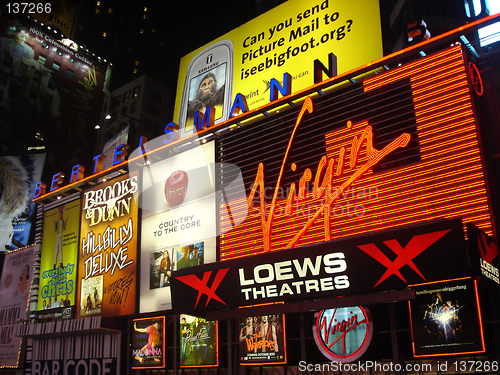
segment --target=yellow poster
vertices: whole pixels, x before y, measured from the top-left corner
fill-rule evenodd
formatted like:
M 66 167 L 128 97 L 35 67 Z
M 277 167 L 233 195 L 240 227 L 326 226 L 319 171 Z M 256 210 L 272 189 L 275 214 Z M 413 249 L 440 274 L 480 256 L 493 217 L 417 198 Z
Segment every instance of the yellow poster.
M 137 273 L 137 232 L 138 208 L 135 195 L 138 188 L 138 180 L 137 175 L 126 175 L 106 182 L 84 192 L 82 200 L 82 213 L 78 268 L 79 276 L 77 310 L 77 318 L 92 315 L 113 316 L 126 315 L 135 313 L 135 308 Z
M 80 218 L 80 200 L 74 200 L 49 209 L 44 212 L 43 238 L 41 250 L 40 281 L 38 305 L 41 315 L 51 314 L 62 319 L 64 311 L 66 319 L 74 315 L 73 311 L 52 310 L 58 308 L 69 308 L 75 305 L 78 245 Z
M 185 56 L 181 59 L 174 114 L 174 121 L 181 126 L 181 135 L 191 134 L 193 130 L 194 114 L 198 112 L 205 113 L 207 107 L 215 108 L 215 124 L 227 120 L 236 94 L 242 94 L 246 97 L 249 110 L 255 109 L 270 102 L 270 80 L 275 79 L 282 83 L 285 72 L 292 76 L 292 94 L 314 84 L 314 60 L 318 59 L 325 67 L 331 68 L 329 54 L 333 53 L 335 66 L 332 70 L 339 74 L 350 70 L 382 57 L 382 43 L 378 0 L 359 0 L 355 1 L 341 0 L 316 0 L 312 1 L 290 0 Z

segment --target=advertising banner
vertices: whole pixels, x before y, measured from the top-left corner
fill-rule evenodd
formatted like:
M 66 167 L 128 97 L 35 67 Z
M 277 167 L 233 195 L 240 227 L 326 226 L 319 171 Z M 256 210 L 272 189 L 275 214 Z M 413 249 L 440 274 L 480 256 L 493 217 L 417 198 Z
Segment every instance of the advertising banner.
M 22 338 L 16 335 L 18 327 L 27 317 L 28 302 L 33 278 L 33 269 L 35 257 L 35 247 L 27 247 L 7 253 L 5 257 L 0 282 L 0 333 L 1 337 L 0 344 L 0 368 L 5 366 L 10 367 L 17 367 L 21 350 Z
M 93 315 L 114 316 L 132 314 L 136 312 L 135 300 L 136 296 L 137 270 L 137 242 L 138 208 L 135 194 L 138 188 L 138 176 L 127 174 L 106 182 L 84 192 L 82 200 L 82 213 L 78 268 L 78 286 L 77 317 Z
M 252 316 L 240 319 L 239 326 L 239 349 L 240 365 L 246 365 L 265 364 L 267 365 L 287 363 L 286 349 L 285 314 L 272 315 Z
M 38 304 L 38 318 L 70 318 L 75 316 L 77 272 L 81 209 L 79 200 L 75 200 L 49 209 L 44 212 L 44 225 L 41 252 L 40 277 Z
M 216 235 L 217 223 L 216 218 L 215 173 L 214 168 L 215 150 L 214 141 L 152 164 L 142 169 L 142 192 L 139 197 L 142 210 L 141 245 L 141 274 L 150 276 L 141 278 L 140 311 L 145 312 L 166 310 L 171 308 L 170 281 L 172 272 L 184 268 L 216 261 Z
M 161 317 L 157 317 L 138 319 L 133 320 L 133 327 L 131 347 L 132 353 L 132 369 L 159 368 L 165 368 L 165 316 Z
M 436 222 L 384 232 L 375 235 L 359 237 L 349 240 L 328 242 L 234 260 L 199 266 L 195 270 L 183 269 L 173 272 L 171 277 L 173 308 L 179 311 L 205 310 L 244 306 L 269 302 L 303 300 L 323 297 L 342 296 L 388 290 L 405 289 L 409 283 L 424 282 L 471 275 L 461 220 Z M 447 259 L 446 267 L 435 267 L 435 259 Z
M 471 278 L 467 278 L 412 285 L 408 286 L 416 290 L 416 299 L 409 302 L 413 351 L 414 357 L 427 356 L 435 356 L 480 353 L 485 351 L 484 336 L 476 281 Z
M 305 1 L 293 0 L 280 5 L 185 56 L 181 60 L 174 113 L 174 122 L 178 121 L 182 134 L 192 134 L 194 113 L 199 112 L 204 113 L 208 106 L 215 108 L 215 119 L 216 123 L 227 119 L 235 94 L 240 93 L 246 97 L 249 109 L 254 109 L 269 102 L 269 83 L 273 78 L 281 80 L 285 71 L 292 75 L 293 83 L 293 91 L 296 92 L 314 84 L 314 76 L 313 72 L 314 60 L 318 59 L 328 66 L 329 54 L 335 54 L 335 72 L 342 73 L 382 57 L 382 42 L 378 0 L 339 1 L 325 0 Z
M 181 345 L 180 350 L 180 367 L 209 367 L 218 366 L 219 361 L 218 344 L 218 321 L 208 321 L 203 318 L 192 316 L 185 314 L 180 314 L 180 341 Z

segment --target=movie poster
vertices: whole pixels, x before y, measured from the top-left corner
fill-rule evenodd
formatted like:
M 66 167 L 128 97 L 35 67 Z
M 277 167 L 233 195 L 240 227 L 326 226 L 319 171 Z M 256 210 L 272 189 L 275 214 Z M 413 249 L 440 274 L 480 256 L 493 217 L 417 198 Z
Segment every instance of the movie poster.
M 33 267 L 35 256 L 35 247 L 27 247 L 21 249 L 12 251 L 6 254 L 0 280 L 0 330 L 1 334 L 0 347 L 0 367 L 6 366 L 17 367 L 21 350 L 22 338 L 16 335 L 18 328 L 22 321 L 26 319 L 29 299 L 33 277 Z
M 80 224 L 80 200 L 73 200 L 48 209 L 44 212 L 43 238 L 41 248 L 40 280 L 38 304 L 38 318 L 73 318 L 76 299 L 77 265 Z
M 84 192 L 82 200 L 82 213 L 80 243 L 79 248 L 78 317 L 95 315 L 110 316 L 126 315 L 135 313 L 136 284 L 137 280 L 137 230 L 138 210 L 135 193 L 138 189 L 138 176 L 126 174 L 115 179 L 110 180 Z
M 239 350 L 240 364 L 244 365 L 261 364 L 279 364 L 286 363 L 285 332 L 285 321 L 284 314 L 273 315 L 251 316 L 240 319 L 239 330 Z
M 134 319 L 133 321 L 131 346 L 132 350 L 132 369 L 159 368 L 165 368 L 165 316 L 161 317 L 155 317 L 139 319 Z
M 217 230 L 214 168 L 215 150 L 214 141 L 152 164 L 142 169 L 142 190 L 140 196 L 140 203 L 142 210 L 141 241 L 141 274 L 150 276 L 141 278 L 140 309 L 141 313 L 167 310 L 171 308 L 170 278 L 173 271 L 216 261 L 216 240 Z
M 416 299 L 409 302 L 414 357 L 480 353 L 485 351 L 483 332 L 476 281 L 471 278 L 459 279 L 408 286 L 416 291 Z
M 203 318 L 191 316 L 184 314 L 180 314 L 180 367 L 201 367 L 218 366 L 218 325 L 217 321 L 208 321 Z

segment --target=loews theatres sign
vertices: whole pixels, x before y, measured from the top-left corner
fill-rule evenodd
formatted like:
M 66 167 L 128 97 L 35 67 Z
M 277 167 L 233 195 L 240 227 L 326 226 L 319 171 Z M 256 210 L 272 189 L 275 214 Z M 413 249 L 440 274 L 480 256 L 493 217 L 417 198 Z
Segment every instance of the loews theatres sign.
M 390 231 L 385 233 L 342 241 L 333 241 L 282 251 L 273 252 L 243 259 L 219 262 L 173 272 L 171 281 L 173 308 L 179 311 L 189 311 L 253 305 L 268 302 L 301 300 L 325 297 L 343 296 L 366 292 L 401 289 L 414 281 L 430 281 L 471 274 L 467 255 L 462 223 L 459 219 L 452 221 L 440 221 L 421 226 Z M 450 265 L 442 269 L 436 269 L 434 260 L 438 257 L 449 259 Z

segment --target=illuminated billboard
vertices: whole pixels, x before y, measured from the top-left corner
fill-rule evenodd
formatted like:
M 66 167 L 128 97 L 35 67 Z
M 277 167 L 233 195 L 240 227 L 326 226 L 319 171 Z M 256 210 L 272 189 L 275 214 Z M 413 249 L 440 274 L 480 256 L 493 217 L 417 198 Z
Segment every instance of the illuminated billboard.
M 481 353 L 485 352 L 484 336 L 478 291 L 477 281 L 471 278 L 459 279 L 413 285 L 409 286 L 416 291 L 416 299 L 409 301 L 413 353 L 415 357 L 453 355 L 462 354 Z
M 171 308 L 170 279 L 172 271 L 216 261 L 216 222 L 215 175 L 215 143 L 210 142 L 144 167 L 142 171 L 140 203 L 142 209 L 141 252 L 141 271 L 142 277 L 140 283 L 140 312 L 162 311 Z
M 218 366 L 219 362 L 218 341 L 218 321 L 210 321 L 203 318 L 192 316 L 185 314 L 179 315 L 180 322 L 179 326 L 180 346 L 180 367 L 184 368 L 193 367 L 213 367 Z
M 133 321 L 131 345 L 132 360 L 132 369 L 160 368 L 164 368 L 166 356 L 165 350 L 166 346 L 165 327 L 165 316 L 157 317 L 134 319 Z
M 16 335 L 19 327 L 27 317 L 28 304 L 33 278 L 35 255 L 35 247 L 32 246 L 9 252 L 5 256 L 0 281 L 0 330 L 1 334 L 0 347 L 0 368 L 5 367 L 17 367 L 20 359 L 22 338 Z
M 38 305 L 39 317 L 62 318 L 70 318 L 75 316 L 74 306 L 75 306 L 77 276 L 78 254 L 81 208 L 79 199 L 50 208 L 47 207 L 44 216 L 43 234 L 41 252 L 40 277 Z
M 182 269 L 173 272 L 170 280 L 172 295 L 173 308 L 178 311 L 205 311 L 277 302 L 295 303 L 324 298 L 340 297 L 386 291 L 405 290 L 407 285 L 450 278 L 469 276 L 471 271 L 462 222 L 458 220 L 438 220 L 425 224 L 400 228 L 348 239 L 325 242 L 274 252 Z M 447 259 L 446 267 L 436 268 L 434 259 Z
M 38 11 L 31 13 L 32 16 L 47 26 L 53 27 L 60 31 L 65 37 L 72 37 L 78 9 L 78 1 L 74 0 L 55 0 L 45 5 L 43 12 Z M 39 10 L 41 5 L 38 5 L 37 11 Z M 28 8 L 34 4 L 29 4 Z
M 182 134 L 192 133 L 195 112 L 205 113 L 207 107 L 215 108 L 215 123 L 227 120 L 234 97 L 237 93 L 245 95 L 250 109 L 258 108 L 269 101 L 269 83 L 272 78 L 281 79 L 286 71 L 292 75 L 294 92 L 301 90 L 314 84 L 313 61 L 319 59 L 329 66 L 334 74 L 348 71 L 369 62 L 382 57 L 382 42 L 378 0 L 339 1 L 325 0 L 308 1 L 291 0 L 269 11 L 185 56 L 181 60 L 174 113 L 174 121 L 180 125 Z
M 271 315 L 251 316 L 239 319 L 239 360 L 241 365 L 263 365 L 282 364 L 287 362 L 286 342 L 285 319 L 284 314 L 275 314 Z
M 82 205 L 82 213 L 79 250 L 77 316 L 81 317 L 93 315 L 114 316 L 133 314 L 136 310 L 135 304 L 137 276 L 137 248 L 138 208 L 135 195 L 138 188 L 138 176 L 127 174 L 111 180 L 83 192 Z
M 353 83 L 329 95 L 305 98 L 301 104 L 279 115 L 279 119 L 265 118 L 219 138 L 220 156 L 224 162 L 236 164 L 241 170 L 247 191 L 246 198 L 234 197 L 227 191 L 227 198 L 235 206 L 248 207 L 248 215 L 235 229 L 229 217 L 223 218 L 225 205 L 220 205 L 221 229 L 220 260 L 228 260 L 352 236 L 375 232 L 402 225 L 410 225 L 431 220 L 461 218 L 464 224 L 470 222 L 491 235 L 492 224 L 476 119 L 474 114 L 465 58 L 459 46 L 453 47 L 374 76 L 359 83 Z M 222 174 L 222 183 L 231 178 Z

